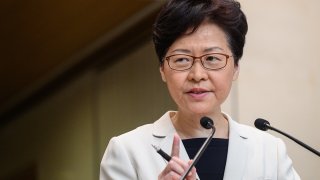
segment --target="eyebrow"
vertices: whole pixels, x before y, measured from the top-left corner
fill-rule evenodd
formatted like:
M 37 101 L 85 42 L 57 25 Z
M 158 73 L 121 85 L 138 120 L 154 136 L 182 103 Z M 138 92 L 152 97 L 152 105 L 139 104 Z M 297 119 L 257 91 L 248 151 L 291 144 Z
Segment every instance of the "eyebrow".
M 218 47 L 214 46 L 216 47 L 210 47 L 203 50 L 204 53 L 207 53 L 215 50 L 219 50 L 223 51 L 225 49 Z M 172 53 L 176 52 L 179 53 L 184 53 L 189 54 L 192 52 L 190 50 L 186 49 L 176 49 L 170 52 Z
M 206 52 L 204 53 L 216 50 L 221 50 L 222 51 L 225 49 L 218 47 L 214 46 L 216 47 L 210 47 L 205 49 L 203 52 Z

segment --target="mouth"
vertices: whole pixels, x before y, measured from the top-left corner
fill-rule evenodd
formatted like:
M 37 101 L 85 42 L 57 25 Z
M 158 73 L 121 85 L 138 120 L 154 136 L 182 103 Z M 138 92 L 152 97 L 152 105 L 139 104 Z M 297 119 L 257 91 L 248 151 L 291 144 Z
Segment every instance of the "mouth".
M 186 92 L 189 94 L 194 94 L 199 95 L 197 94 L 202 94 L 210 92 L 210 91 L 205 89 L 199 88 L 193 88 L 190 90 Z

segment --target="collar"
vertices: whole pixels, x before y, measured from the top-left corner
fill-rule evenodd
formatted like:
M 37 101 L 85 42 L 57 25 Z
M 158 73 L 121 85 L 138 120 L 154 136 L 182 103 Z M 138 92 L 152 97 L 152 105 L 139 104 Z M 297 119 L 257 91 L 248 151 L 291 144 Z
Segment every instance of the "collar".
M 227 119 L 228 119 L 229 125 L 229 140 L 228 153 L 226 165 L 224 175 L 224 180 L 243 179 L 247 167 L 248 153 L 249 134 L 248 133 L 243 126 L 237 122 L 233 120 L 232 120 L 230 116 L 226 114 L 224 114 Z
M 225 169 L 224 180 L 242 179 L 246 170 L 246 166 L 248 155 L 248 144 L 249 135 L 245 129 L 247 128 L 242 128 L 242 125 L 235 121 L 227 114 L 223 113 L 229 123 L 229 142 L 228 155 Z M 173 136 L 176 131 L 171 121 L 170 114 L 175 113 L 175 111 L 168 111 L 159 119 L 153 123 L 152 135 L 155 137 L 153 143 L 158 146 L 164 151 L 169 154 L 171 154 L 172 143 L 173 141 Z M 180 140 L 180 158 L 185 161 L 190 160 L 183 144 Z
M 152 132 L 153 136 L 160 138 L 164 138 L 167 136 L 172 134 L 176 132 L 176 131 L 172 123 L 170 116 L 171 115 L 174 113 L 176 113 L 176 111 L 167 111 L 163 116 L 153 123 L 153 127 Z M 246 139 L 250 136 L 247 133 L 247 131 L 244 131 L 243 128 L 240 128 L 242 125 L 235 121 L 227 114 L 223 112 L 223 114 L 227 120 L 229 124 L 229 137 L 230 139 L 230 134 L 233 136 L 238 136 L 244 139 Z
M 167 111 L 163 116 L 153 123 L 153 127 L 152 132 L 153 136 L 160 138 L 164 138 L 169 135 L 174 134 L 176 131 L 172 123 L 170 116 L 172 114 L 177 112 L 175 111 Z

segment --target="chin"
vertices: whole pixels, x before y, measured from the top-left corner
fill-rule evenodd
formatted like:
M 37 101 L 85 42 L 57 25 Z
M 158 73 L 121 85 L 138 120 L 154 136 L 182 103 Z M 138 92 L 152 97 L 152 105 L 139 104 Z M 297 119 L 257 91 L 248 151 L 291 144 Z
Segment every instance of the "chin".
M 190 112 L 193 114 L 204 116 L 204 115 L 208 115 L 213 113 L 213 110 L 212 109 L 202 108 L 197 108 L 199 107 L 190 109 Z

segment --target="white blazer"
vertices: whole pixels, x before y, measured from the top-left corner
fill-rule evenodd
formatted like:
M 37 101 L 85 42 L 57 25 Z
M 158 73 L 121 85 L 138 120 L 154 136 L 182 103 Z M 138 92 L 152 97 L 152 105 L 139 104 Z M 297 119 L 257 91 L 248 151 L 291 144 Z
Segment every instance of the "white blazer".
M 173 140 L 173 136 L 176 131 L 174 128 L 169 115 L 170 112 L 167 112 L 158 120 L 151 124 L 141 126 L 136 129 L 111 139 L 101 162 L 100 173 L 100 180 L 155 180 L 168 163 L 153 149 L 152 144 L 161 147 L 162 150 L 170 154 Z M 240 124 L 232 120 L 226 113 L 225 115 L 229 122 L 229 142 L 227 160 L 224 175 L 224 180 L 300 180 L 299 176 L 293 168 L 291 159 L 288 157 L 284 143 L 279 139 L 269 134 L 255 129 L 249 126 Z M 190 160 L 182 142 L 180 143 L 180 158 L 186 161 Z

